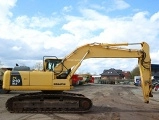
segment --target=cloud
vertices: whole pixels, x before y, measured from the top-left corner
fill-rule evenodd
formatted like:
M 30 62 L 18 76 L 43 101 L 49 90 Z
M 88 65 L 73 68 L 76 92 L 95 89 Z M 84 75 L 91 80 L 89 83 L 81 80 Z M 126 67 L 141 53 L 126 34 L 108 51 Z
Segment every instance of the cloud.
M 120 10 L 125 9 L 130 7 L 130 5 L 123 0 L 114 0 L 115 4 L 114 10 L 115 8 Z
M 63 29 L 66 30 L 71 33 L 75 36 L 84 37 L 83 39 L 88 37 L 90 42 L 92 41 L 90 40 L 100 41 L 111 42 L 120 42 L 118 41 L 127 42 L 134 42 L 151 41 L 155 38 L 152 38 L 158 35 L 158 33 L 156 32 L 152 32 L 150 31 L 155 31 L 159 28 L 157 26 L 156 28 L 156 23 L 159 24 L 156 22 L 151 22 L 151 15 L 150 18 L 147 18 L 147 12 L 141 12 L 137 13 L 132 16 L 117 18 L 111 18 L 107 16 L 101 14 L 93 10 L 87 9 L 85 9 L 81 11 L 81 12 L 83 16 L 81 17 L 77 17 L 67 16 L 66 18 L 68 21 L 69 22 L 63 25 Z M 96 34 L 96 31 L 99 31 L 97 35 L 95 37 L 94 34 Z M 127 39 L 130 38 L 132 39 Z
M 29 18 L 29 17 L 25 15 L 26 16 L 18 16 L 15 20 L 15 24 L 21 26 L 19 27 L 28 28 L 42 29 L 45 28 L 51 28 L 55 26 L 57 24 L 58 20 L 57 18 L 51 18 L 53 17 L 48 18 L 40 16 L 36 17 L 37 16 L 33 17 Z
M 126 2 L 123 0 L 111 0 L 106 3 L 106 4 L 108 8 L 105 10 L 109 12 L 119 10 L 124 10 L 130 7 L 130 5 Z
M 13 45 L 12 50 L 17 51 L 19 51 L 21 48 L 22 47 L 14 46 Z
M 14 7 L 17 0 L 9 0 L 5 1 L 1 0 L 0 3 L 0 7 L 1 9 L 0 14 L 1 18 L 0 21 L 6 20 L 6 17 L 12 17 L 12 12 L 10 12 L 10 9 Z
M 104 30 L 107 26 L 109 24 L 105 23 L 108 21 L 109 23 L 109 17 L 101 15 L 101 14 L 94 10 L 88 9 L 85 9 L 81 10 L 81 12 L 82 16 L 80 17 L 76 16 L 78 17 L 67 15 L 66 17 L 66 21 L 67 19 L 68 23 L 64 24 L 62 28 L 72 34 L 79 39 L 85 38 L 89 38 L 95 35 L 92 35 L 97 31 L 99 31 Z
M 68 6 L 64 6 L 63 8 L 63 12 L 68 12 L 72 11 L 73 7 L 70 5 Z
M 159 54 L 159 48 L 158 51 L 152 52 L 151 53 L 151 59 L 152 59 L 154 64 L 158 64 L 159 62 L 159 56 L 158 58 Z
M 10 66 L 14 66 L 18 62 L 25 65 L 34 66 L 37 61 L 42 60 L 42 56 L 47 55 L 54 55 L 60 58 L 63 58 L 79 46 L 84 44 L 96 42 L 113 43 L 119 43 L 123 42 L 134 43 L 138 43 L 144 41 L 150 45 L 150 49 L 152 58 L 152 62 L 159 62 L 159 59 L 157 58 L 158 52 L 158 48 L 159 40 L 158 42 L 159 32 L 159 14 L 158 12 L 151 14 L 147 11 L 143 11 L 137 12 L 128 16 L 120 17 L 111 17 L 100 11 L 100 13 L 98 4 L 95 8 L 95 4 L 93 5 L 95 9 L 88 8 L 84 8 L 80 9 L 78 15 L 72 15 L 68 12 L 75 8 L 72 6 L 64 6 L 63 9 L 66 14 L 57 14 L 50 16 L 30 16 L 24 15 L 18 16 L 13 18 L 14 15 L 11 10 L 16 4 L 16 1 L 11 1 L 6 3 L 0 2 L 0 6 L 3 8 L 0 14 L 0 48 L 4 50 L 0 52 L 0 60 L 6 65 Z M 137 61 L 133 59 L 111 59 L 95 59 L 85 60 L 82 65 L 78 71 L 88 71 L 91 73 L 98 73 L 102 72 L 106 68 L 119 68 L 125 70 L 131 70 L 137 65 Z M 125 9 L 131 6 L 121 0 L 115 2 L 114 7 L 110 6 L 113 10 L 118 9 Z
M 159 20 L 159 12 L 156 13 L 152 16 L 150 20 L 153 22 L 158 22 Z M 158 23 L 157 25 L 159 25 Z

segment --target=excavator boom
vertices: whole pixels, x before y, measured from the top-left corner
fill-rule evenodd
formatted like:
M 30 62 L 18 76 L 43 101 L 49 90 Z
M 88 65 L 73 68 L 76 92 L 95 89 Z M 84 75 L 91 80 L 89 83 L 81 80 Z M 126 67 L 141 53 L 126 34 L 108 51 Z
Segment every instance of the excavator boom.
M 126 46 L 130 45 L 128 43 L 120 44 L 111 44 L 97 43 L 93 43 L 91 44 L 87 44 L 80 47 L 79 47 L 72 52 L 64 58 L 63 59 L 62 63 L 57 65 L 55 68 L 55 71 L 61 71 L 62 68 L 64 72 L 67 69 L 71 68 L 83 59 L 83 58 L 84 57 L 84 59 L 93 58 L 142 58 L 143 52 L 145 52 L 145 48 L 141 47 L 141 49 L 132 49 L 121 47 L 119 46 Z M 142 47 L 142 45 L 147 47 L 146 49 L 148 49 L 148 46 L 144 41 L 143 43 L 140 43 Z M 147 60 L 149 57 L 149 52 L 148 52 L 144 54 L 148 55 L 147 56 Z M 88 53 L 85 57 L 84 56 L 87 52 Z M 66 67 L 63 67 L 64 66 Z

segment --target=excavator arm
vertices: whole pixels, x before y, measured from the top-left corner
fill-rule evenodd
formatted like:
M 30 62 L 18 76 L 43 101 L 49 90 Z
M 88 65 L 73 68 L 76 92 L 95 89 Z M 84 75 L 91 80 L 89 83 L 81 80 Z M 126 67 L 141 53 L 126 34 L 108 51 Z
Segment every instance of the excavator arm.
M 144 99 L 147 104 L 149 101 L 149 97 L 152 97 L 151 75 L 151 61 L 149 53 L 149 47 L 147 43 L 145 42 L 141 42 L 143 43 L 134 43 L 130 44 L 126 43 L 120 44 L 113 44 L 97 43 L 87 44 L 78 48 L 63 59 L 62 62 L 55 67 L 55 71 L 60 74 L 61 73 L 64 71 L 67 71 L 68 69 L 72 69 L 70 73 L 67 77 L 67 79 L 70 79 L 71 77 L 75 72 L 81 64 L 84 59 L 93 58 L 137 58 L 140 71 L 141 79 L 141 84 L 143 92 Z M 120 47 L 122 46 L 137 45 L 135 44 L 139 44 L 141 45 L 141 49 L 129 49 L 125 47 Z

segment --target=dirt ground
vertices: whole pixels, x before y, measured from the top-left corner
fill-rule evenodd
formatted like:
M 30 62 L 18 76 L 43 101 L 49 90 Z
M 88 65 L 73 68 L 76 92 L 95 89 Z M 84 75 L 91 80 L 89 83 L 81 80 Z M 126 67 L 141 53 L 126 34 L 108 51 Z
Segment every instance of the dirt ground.
M 141 88 L 131 85 L 122 85 L 94 84 L 86 84 L 88 85 L 79 86 L 75 87 L 74 90 L 69 91 L 69 92 L 80 93 L 86 96 L 92 100 L 93 102 L 93 106 L 89 112 L 87 113 L 78 114 L 74 113 L 75 114 L 69 113 L 64 113 L 42 114 L 34 114 L 26 113 L 28 114 L 14 113 L 9 113 L 5 108 L 5 103 L 7 99 L 20 93 L 21 92 L 15 91 L 13 91 L 9 94 L 1 94 L 0 97 L 0 120 L 159 120 L 159 91 L 154 91 L 153 93 L 154 97 L 150 99 L 150 103 L 148 104 L 144 103 L 143 100 Z

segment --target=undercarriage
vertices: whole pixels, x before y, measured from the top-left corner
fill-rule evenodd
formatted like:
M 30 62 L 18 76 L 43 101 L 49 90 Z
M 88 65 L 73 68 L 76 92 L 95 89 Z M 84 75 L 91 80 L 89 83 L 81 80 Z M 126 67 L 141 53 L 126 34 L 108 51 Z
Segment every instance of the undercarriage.
M 35 113 L 33 112 L 40 113 L 45 113 L 62 112 L 88 112 L 89 110 L 92 106 L 92 101 L 84 96 L 85 95 L 80 94 L 68 93 L 64 92 L 56 93 L 52 93 L 36 92 L 38 93 L 33 93 L 21 94 L 17 96 L 11 98 L 7 100 L 6 105 L 7 110 L 12 113 Z

